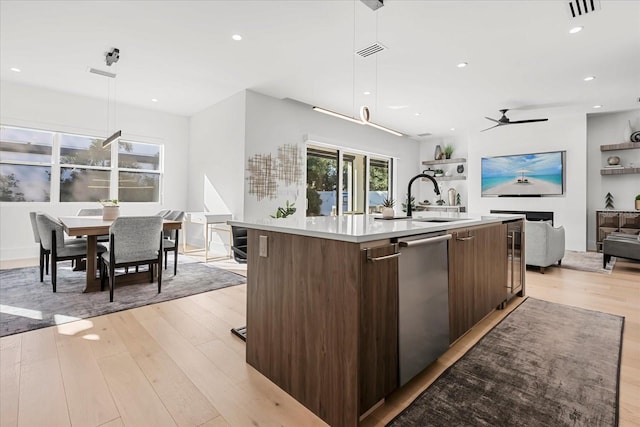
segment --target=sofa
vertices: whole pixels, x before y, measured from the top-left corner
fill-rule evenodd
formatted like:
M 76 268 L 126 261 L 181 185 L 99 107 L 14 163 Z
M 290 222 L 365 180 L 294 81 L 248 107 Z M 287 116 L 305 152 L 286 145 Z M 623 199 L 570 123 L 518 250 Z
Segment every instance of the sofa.
M 563 227 L 553 227 L 549 221 L 531 221 L 525 220 L 525 263 L 529 265 L 540 267 L 540 272 L 544 273 L 546 267 L 556 263 L 560 265 L 565 252 L 565 231 Z
M 605 268 L 612 256 L 640 261 L 640 235 L 632 235 L 624 233 L 614 232 L 608 235 L 603 241 L 603 268 Z

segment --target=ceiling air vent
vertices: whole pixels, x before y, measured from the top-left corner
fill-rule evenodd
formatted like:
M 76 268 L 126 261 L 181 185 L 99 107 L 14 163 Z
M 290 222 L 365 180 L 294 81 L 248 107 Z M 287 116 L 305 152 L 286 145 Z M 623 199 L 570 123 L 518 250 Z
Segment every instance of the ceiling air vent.
M 582 16 L 596 11 L 601 9 L 600 0 L 572 0 L 567 3 L 570 16 L 574 18 Z
M 358 55 L 362 57 L 367 57 L 373 55 L 382 51 L 386 49 L 386 47 L 381 44 L 382 43 L 377 42 L 355 52 Z

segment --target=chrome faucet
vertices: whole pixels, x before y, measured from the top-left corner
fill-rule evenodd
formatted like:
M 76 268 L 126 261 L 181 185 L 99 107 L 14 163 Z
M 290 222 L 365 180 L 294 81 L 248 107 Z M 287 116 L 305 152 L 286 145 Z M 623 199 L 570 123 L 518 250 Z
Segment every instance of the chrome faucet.
M 434 186 L 434 192 L 438 195 L 440 195 L 440 190 L 439 190 L 437 181 L 430 175 L 422 173 L 412 178 L 409 182 L 408 187 L 407 196 L 408 196 L 406 213 L 408 217 L 412 217 L 411 196 L 411 191 L 412 185 L 415 180 L 419 178 L 428 178 L 433 182 Z

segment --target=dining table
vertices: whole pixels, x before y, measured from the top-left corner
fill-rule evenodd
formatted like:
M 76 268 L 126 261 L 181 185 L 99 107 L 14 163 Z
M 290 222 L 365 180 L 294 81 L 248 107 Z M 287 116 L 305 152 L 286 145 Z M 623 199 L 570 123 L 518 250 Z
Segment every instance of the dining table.
M 108 235 L 113 220 L 105 220 L 100 216 L 66 216 L 58 218 L 62 224 L 65 231 L 69 236 L 87 236 L 86 283 L 83 292 L 93 292 L 100 291 L 100 279 L 97 274 L 97 254 L 98 236 Z M 148 280 L 149 276 L 148 272 L 126 274 L 126 277 L 117 277 L 118 283 L 140 283 Z M 163 231 L 176 230 L 176 243 L 178 238 L 177 230 L 181 229 L 182 222 L 169 220 L 163 220 Z

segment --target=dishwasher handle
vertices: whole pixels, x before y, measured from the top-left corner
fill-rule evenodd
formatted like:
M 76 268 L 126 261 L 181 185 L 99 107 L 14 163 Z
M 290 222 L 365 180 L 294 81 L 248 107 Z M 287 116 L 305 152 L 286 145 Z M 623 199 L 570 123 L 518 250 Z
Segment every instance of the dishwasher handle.
M 428 238 L 412 240 L 402 240 L 398 242 L 400 247 L 411 247 L 423 245 L 436 243 L 449 240 L 452 238 L 452 234 L 447 234 L 439 236 Z

